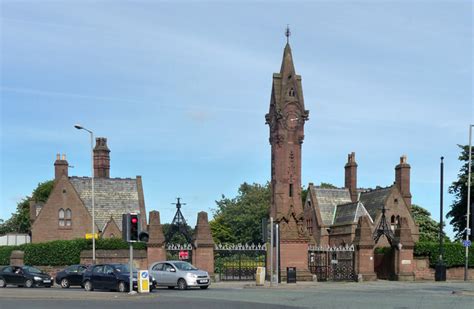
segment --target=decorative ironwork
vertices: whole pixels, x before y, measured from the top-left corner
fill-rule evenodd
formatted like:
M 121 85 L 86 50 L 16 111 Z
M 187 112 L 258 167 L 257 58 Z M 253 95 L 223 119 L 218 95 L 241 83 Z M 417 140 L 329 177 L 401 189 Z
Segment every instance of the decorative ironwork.
M 382 215 L 379 223 L 373 234 L 373 238 L 376 244 L 378 242 L 381 236 L 385 235 L 389 243 L 392 247 L 397 247 L 398 243 L 392 230 L 388 224 L 386 220 L 386 216 L 385 215 L 386 209 L 384 204 L 381 210 L 382 210 Z
M 182 203 L 180 202 L 180 198 L 178 196 L 177 201 L 177 203 L 173 203 L 171 204 L 176 205 L 177 210 L 172 222 L 167 233 L 166 232 L 165 241 L 167 243 L 171 242 L 171 241 L 173 237 L 176 233 L 179 233 L 184 236 L 187 242 L 191 243 L 192 239 L 191 238 L 191 234 L 188 228 L 188 226 L 184 217 L 180 210 L 181 206 L 186 205 L 186 203 Z
M 240 281 L 255 280 L 255 278 L 257 267 L 266 267 L 266 244 L 216 244 L 214 253 L 215 263 L 215 274 L 218 274 L 221 280 L 226 281 Z
M 190 244 L 166 244 L 167 261 L 168 260 L 184 260 L 190 262 L 192 261 L 193 246 Z
M 258 245 L 252 244 L 215 244 L 215 250 L 226 250 L 239 251 L 237 250 L 244 251 L 256 251 L 254 250 L 261 251 L 266 251 L 266 244 L 256 244 Z
M 337 246 L 310 246 L 308 248 L 308 265 L 310 272 L 316 275 L 318 281 L 325 281 L 329 280 L 336 281 L 351 281 L 355 280 L 354 259 L 355 249 L 353 245 Z

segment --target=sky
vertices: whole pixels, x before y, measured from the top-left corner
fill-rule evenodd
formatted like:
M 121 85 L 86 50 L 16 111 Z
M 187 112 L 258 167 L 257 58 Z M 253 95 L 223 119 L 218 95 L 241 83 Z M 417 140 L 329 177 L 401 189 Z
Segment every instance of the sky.
M 301 75 L 306 108 L 311 112 L 306 123 L 302 157 L 302 184 L 327 182 L 342 187 L 344 183 L 344 166 L 349 152 L 355 152 L 358 165 L 358 185 L 365 188 L 392 185 L 400 155 L 407 155 L 411 168 L 411 190 L 414 203 L 427 208 L 438 222 L 440 199 L 440 157 L 445 156 L 444 213 L 454 199 L 447 187 L 456 179 L 460 168 L 458 144 L 468 144 L 468 125 L 474 122 L 472 70 L 473 60 L 472 1 L 122 1 L 1 1 L 0 19 L 1 48 L 0 52 L 1 148 L 0 219 L 8 219 L 19 201 L 31 193 L 38 183 L 54 178 L 55 153 L 65 153 L 70 165 L 69 176 L 90 176 L 90 140 L 86 132 L 73 129 L 78 122 L 99 137 L 106 137 L 111 151 L 111 177 L 142 177 L 147 211 L 160 210 L 162 223 L 170 223 L 176 210 L 172 204 L 178 196 L 187 204 L 181 209 L 189 224 L 195 226 L 199 210 L 212 213 L 220 196 L 235 197 L 240 183 L 266 183 L 270 178 L 270 148 L 265 116 L 269 108 L 272 74 L 279 71 L 286 39 L 283 32 L 289 23 L 292 34 L 290 39 L 296 71 Z

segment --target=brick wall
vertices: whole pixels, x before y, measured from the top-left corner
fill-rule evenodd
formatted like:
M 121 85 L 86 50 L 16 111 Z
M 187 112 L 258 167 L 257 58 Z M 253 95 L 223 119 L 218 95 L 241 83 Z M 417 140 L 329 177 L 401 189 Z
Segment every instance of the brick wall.
M 428 258 L 414 258 L 414 264 L 415 280 L 434 280 L 435 276 L 435 269 L 430 267 Z M 464 280 L 464 267 L 453 267 L 447 269 L 446 276 L 446 280 Z M 474 280 L 474 269 L 470 268 L 468 271 L 468 280 Z

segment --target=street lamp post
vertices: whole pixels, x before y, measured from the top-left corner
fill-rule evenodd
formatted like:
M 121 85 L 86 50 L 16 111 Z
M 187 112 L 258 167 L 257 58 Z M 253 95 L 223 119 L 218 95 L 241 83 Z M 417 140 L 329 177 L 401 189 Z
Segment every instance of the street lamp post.
M 465 239 L 467 243 L 468 241 L 471 233 L 470 226 L 470 211 L 471 177 L 471 172 L 472 150 L 472 129 L 474 126 L 473 124 L 469 125 L 469 147 L 468 152 L 469 150 L 468 159 L 468 170 L 467 193 L 467 202 L 466 209 L 467 207 L 466 222 L 466 237 Z M 464 281 L 468 281 L 468 264 L 469 252 L 469 248 L 466 243 L 465 250 L 465 262 L 464 277 Z
M 91 150 L 91 186 L 92 194 L 91 192 L 92 212 L 92 261 L 93 259 L 92 264 L 95 264 L 96 260 L 95 247 L 95 203 L 94 194 L 95 196 L 94 187 L 94 169 L 93 140 L 94 136 L 92 131 L 78 124 L 77 124 L 73 126 L 79 130 L 84 130 L 88 132 L 89 132 L 90 136 Z

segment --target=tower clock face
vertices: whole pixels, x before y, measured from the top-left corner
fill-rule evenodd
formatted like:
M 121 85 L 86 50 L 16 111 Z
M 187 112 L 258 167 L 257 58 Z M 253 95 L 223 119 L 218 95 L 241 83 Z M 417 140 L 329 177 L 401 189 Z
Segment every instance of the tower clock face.
M 292 111 L 287 114 L 285 123 L 288 130 L 295 130 L 298 126 L 300 120 L 300 116 L 296 113 Z

